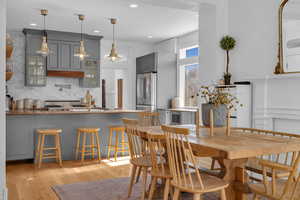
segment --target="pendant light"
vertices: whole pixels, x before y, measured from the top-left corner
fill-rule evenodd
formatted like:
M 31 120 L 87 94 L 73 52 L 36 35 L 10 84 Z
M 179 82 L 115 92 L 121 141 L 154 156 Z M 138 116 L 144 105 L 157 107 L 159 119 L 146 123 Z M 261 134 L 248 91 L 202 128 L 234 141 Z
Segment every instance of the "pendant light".
M 85 50 L 84 42 L 83 37 L 83 22 L 85 18 L 85 16 L 80 14 L 79 13 L 78 17 L 81 22 L 81 35 L 80 46 L 76 53 L 74 55 L 75 57 L 79 57 L 80 59 L 80 61 L 83 61 L 87 56 L 88 58 L 88 55 Z
M 115 42 L 115 25 L 117 21 L 117 19 L 113 18 L 111 18 L 110 21 L 113 27 L 113 40 L 112 47 L 110 53 L 107 57 L 111 62 L 115 62 L 120 60 L 122 57 L 117 54 Z
M 40 50 L 39 49 L 36 53 L 45 57 L 47 57 L 49 55 L 50 51 L 48 47 L 47 40 L 46 23 L 46 17 L 48 14 L 48 10 L 44 9 L 43 8 L 40 12 L 43 17 L 43 20 L 44 28 L 42 32 L 42 42 Z

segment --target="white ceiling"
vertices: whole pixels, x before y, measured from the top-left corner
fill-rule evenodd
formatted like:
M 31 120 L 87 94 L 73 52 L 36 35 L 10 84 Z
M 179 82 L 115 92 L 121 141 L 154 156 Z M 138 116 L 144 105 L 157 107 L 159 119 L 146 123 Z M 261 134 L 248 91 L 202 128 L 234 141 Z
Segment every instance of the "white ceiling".
M 21 30 L 24 28 L 34 28 L 28 25 L 33 22 L 42 27 L 42 19 L 39 13 L 40 8 L 45 8 L 49 10 L 49 14 L 47 18 L 47 29 L 63 31 L 76 32 L 80 32 L 80 25 L 78 19 L 74 14 L 78 13 L 86 15 L 85 28 L 85 33 L 96 35 L 92 30 L 100 30 L 99 34 L 110 39 L 112 34 L 112 28 L 108 19 L 113 17 L 119 19 L 116 28 L 117 39 L 144 42 L 156 42 L 187 33 L 198 29 L 198 5 L 197 0 L 106 0 L 9 0 L 7 14 L 7 30 Z M 129 4 L 139 4 L 139 8 L 129 8 Z M 149 39 L 149 35 L 154 37 Z

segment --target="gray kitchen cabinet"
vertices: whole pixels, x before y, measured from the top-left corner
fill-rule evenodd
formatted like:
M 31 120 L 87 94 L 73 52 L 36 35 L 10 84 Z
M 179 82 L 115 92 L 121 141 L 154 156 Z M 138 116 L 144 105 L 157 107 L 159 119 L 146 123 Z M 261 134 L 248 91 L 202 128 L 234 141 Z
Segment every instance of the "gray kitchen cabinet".
M 85 46 L 87 53 L 90 59 L 91 58 L 98 58 L 99 60 L 100 56 L 100 50 L 99 52 L 100 44 L 100 40 L 96 41 L 98 40 L 85 39 Z
M 83 61 L 84 70 L 85 74 L 83 78 L 80 79 L 80 86 L 86 88 L 95 88 L 100 87 L 100 72 L 99 74 L 100 67 L 100 63 L 98 59 L 97 59 L 88 58 Z
M 22 30 L 26 37 L 26 75 L 25 86 L 46 86 L 46 77 L 47 71 L 82 71 L 87 74 L 80 81 L 80 86 L 83 87 L 90 88 L 99 87 L 100 85 L 99 81 L 100 77 L 100 42 L 103 36 L 98 36 L 84 35 L 85 46 L 88 56 L 84 61 L 80 61 L 79 57 L 75 57 L 74 54 L 78 51 L 80 44 L 80 34 L 76 33 L 53 31 L 47 31 L 48 45 L 51 53 L 46 57 L 41 57 L 35 52 L 40 48 L 42 40 L 42 34 L 41 30 L 26 29 Z M 33 60 L 37 61 L 32 62 Z
M 149 54 L 136 58 L 136 73 L 139 74 L 147 73 L 152 72 L 157 72 L 158 57 L 157 53 L 153 53 Z
M 59 59 L 58 53 L 59 55 L 59 41 L 55 40 L 48 40 L 48 46 L 51 52 L 48 56 L 47 59 L 47 67 L 48 69 L 55 68 L 53 69 L 57 68 L 59 62 L 58 57 Z
M 7 161 L 14 160 L 19 160 L 30 159 L 34 158 L 34 132 L 32 126 L 32 124 L 30 124 L 30 118 L 22 116 L 11 117 L 9 116 L 8 115 L 6 124 L 12 124 L 12 126 L 7 126 L 6 143 L 6 159 Z
M 76 69 L 82 68 L 81 67 L 81 62 L 79 57 L 75 57 L 74 54 L 79 50 L 80 44 L 76 42 L 77 43 L 72 43 L 71 48 L 71 68 Z
M 46 58 L 42 56 L 37 54 L 36 52 L 40 49 L 42 41 L 41 32 L 37 32 L 29 33 L 25 31 L 24 30 L 26 44 L 25 45 L 25 51 L 26 49 L 25 58 L 25 86 L 34 87 L 41 87 L 46 85 Z
M 71 67 L 71 43 L 63 42 L 61 42 L 60 45 L 60 60 L 59 58 L 60 62 L 59 65 L 56 67 L 60 68 L 63 68 L 67 69 Z

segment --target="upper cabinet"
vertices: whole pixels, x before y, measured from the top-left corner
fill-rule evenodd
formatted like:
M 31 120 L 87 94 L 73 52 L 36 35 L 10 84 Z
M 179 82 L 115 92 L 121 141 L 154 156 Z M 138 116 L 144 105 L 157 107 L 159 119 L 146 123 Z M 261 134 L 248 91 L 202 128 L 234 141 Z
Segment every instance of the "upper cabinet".
M 157 57 L 157 53 L 152 53 L 150 54 L 136 58 L 136 73 L 139 74 L 147 73 L 152 72 L 157 72 L 157 61 L 158 63 Z
M 46 86 L 46 70 L 47 72 L 46 58 L 39 55 L 35 52 L 41 47 L 42 40 L 41 39 L 41 34 L 30 34 L 26 32 L 24 32 L 26 36 L 25 57 L 26 68 L 25 69 L 25 86 L 36 87 L 41 87 Z
M 55 71 L 72 72 L 77 71 L 84 72 L 84 76 L 80 82 L 80 86 L 87 88 L 91 87 L 91 88 L 100 86 L 99 80 L 100 74 L 100 43 L 103 36 L 98 36 L 84 35 L 85 47 L 86 51 L 89 56 L 84 61 L 80 61 L 79 57 L 75 57 L 74 54 L 78 51 L 80 44 L 80 34 L 75 33 L 52 31 L 47 31 L 48 46 L 50 50 L 50 54 L 45 58 L 43 58 L 45 77 L 47 71 Z M 24 33 L 26 37 L 26 57 L 28 61 L 28 56 L 37 56 L 36 51 L 40 48 L 41 44 L 41 30 L 24 29 Z M 27 84 L 25 85 L 30 86 L 42 86 L 44 85 Z M 26 63 L 26 68 L 30 67 L 27 61 Z M 30 78 L 26 76 L 26 80 Z

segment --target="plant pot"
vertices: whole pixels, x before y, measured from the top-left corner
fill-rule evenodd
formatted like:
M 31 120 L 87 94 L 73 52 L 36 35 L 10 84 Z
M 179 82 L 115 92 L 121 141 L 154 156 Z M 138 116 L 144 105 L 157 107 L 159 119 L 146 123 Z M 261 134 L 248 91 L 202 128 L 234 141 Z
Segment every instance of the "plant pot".
M 224 74 L 224 81 L 225 85 L 231 85 L 231 74 Z
M 227 106 L 224 104 L 217 106 L 212 105 L 214 104 L 202 104 L 202 117 L 203 125 L 206 126 L 210 126 L 210 110 L 214 111 L 213 112 L 213 117 L 214 127 L 222 127 L 226 126 L 227 120 L 227 115 L 228 109 L 227 111 Z

